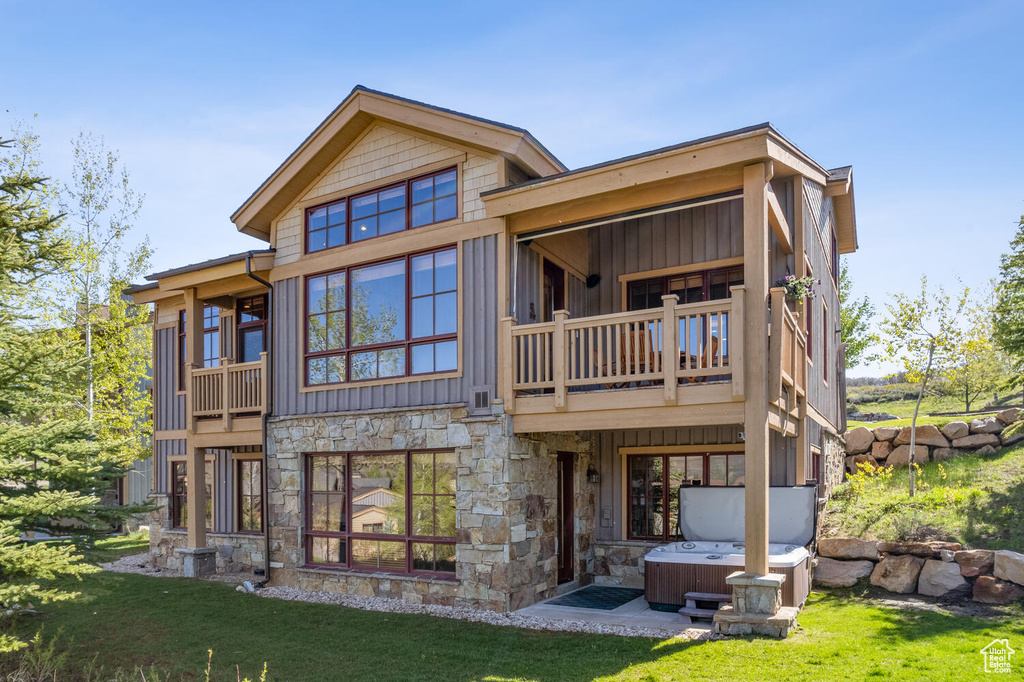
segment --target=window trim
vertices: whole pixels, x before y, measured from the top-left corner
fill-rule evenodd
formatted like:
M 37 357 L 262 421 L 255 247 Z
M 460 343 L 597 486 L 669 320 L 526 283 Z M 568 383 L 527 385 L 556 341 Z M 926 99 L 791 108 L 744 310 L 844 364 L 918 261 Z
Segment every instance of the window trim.
M 628 308 L 629 300 L 629 286 L 633 281 L 666 278 L 703 272 L 707 272 L 744 266 L 744 260 L 742 256 L 693 263 L 677 266 L 622 274 L 617 277 L 620 284 L 620 310 L 624 311 Z
M 412 544 L 417 543 L 444 544 L 456 547 L 458 528 L 452 537 L 414 535 L 412 521 L 412 459 L 415 454 L 456 453 L 454 448 L 428 448 L 407 450 L 328 452 L 303 452 L 303 501 L 301 531 L 302 535 L 301 541 L 303 550 L 301 567 L 305 569 L 322 570 L 342 570 L 360 573 L 385 573 L 446 579 L 455 579 L 457 570 L 452 572 L 420 571 L 413 570 Z M 405 482 L 405 534 L 364 533 L 353 529 L 352 514 L 351 463 L 353 457 L 399 455 L 404 456 Z M 344 508 L 346 531 L 311 531 L 312 477 L 312 463 L 315 457 L 345 457 Z M 406 571 L 400 571 L 378 568 L 370 570 L 352 566 L 351 553 L 353 540 L 374 540 L 405 543 Z M 345 542 L 346 563 L 312 563 L 312 540 L 315 536 L 340 539 Z
M 234 532 L 241 534 L 254 535 L 262 535 L 265 529 L 264 520 L 263 479 L 265 468 L 264 457 L 253 452 L 251 456 L 241 456 L 233 458 L 231 462 L 233 469 L 234 483 L 233 487 L 235 500 L 234 509 Z M 258 496 L 262 499 L 259 506 L 260 526 L 258 530 L 246 530 L 242 528 L 242 502 L 244 497 L 253 497 L 252 493 L 247 496 L 242 494 L 241 486 L 242 482 L 241 471 L 244 463 L 256 462 L 260 464 L 259 487 Z
M 175 512 L 178 508 L 175 504 L 176 495 L 174 491 L 175 482 L 175 470 L 178 464 L 187 466 L 187 456 L 180 455 L 167 457 L 169 471 L 168 484 L 168 508 L 170 520 L 170 529 L 177 531 L 186 531 L 189 526 L 177 526 Z M 216 482 L 217 477 L 215 456 L 206 455 L 204 459 L 204 479 L 205 477 L 205 466 L 213 464 L 213 470 L 210 485 L 210 524 L 205 530 L 210 533 L 215 532 L 216 520 Z M 183 499 L 187 507 L 187 488 Z
M 252 296 L 248 296 L 237 299 L 234 312 L 235 316 L 235 362 L 242 362 L 241 357 L 244 346 L 243 341 L 244 332 L 257 328 L 261 328 L 263 332 L 263 352 L 266 352 L 267 344 L 269 300 L 267 294 L 258 294 Z M 264 316 L 262 320 L 246 322 L 241 322 L 242 316 L 242 306 L 244 302 L 262 298 Z
M 300 392 L 335 390 L 350 387 L 461 377 L 463 369 L 462 319 L 463 291 L 462 244 L 458 242 L 407 253 L 393 255 L 386 258 L 353 264 L 342 267 L 306 274 L 300 279 L 300 314 L 302 318 L 302 338 L 299 353 L 302 380 L 300 384 Z M 405 261 L 405 316 L 406 338 L 402 341 L 350 347 L 351 329 L 350 303 L 352 271 L 398 261 Z M 452 334 L 435 335 L 428 337 L 412 337 L 412 301 L 411 260 L 416 257 L 445 251 L 454 251 L 456 262 L 456 331 Z M 338 349 L 308 352 L 309 335 L 308 280 L 338 273 L 344 273 L 346 294 L 345 335 L 345 347 Z M 351 380 L 351 363 L 346 360 L 346 381 L 317 384 L 309 384 L 307 360 L 311 358 L 347 356 L 354 352 L 392 349 L 390 348 L 406 348 L 405 374 L 388 377 L 373 377 L 365 379 Z M 412 374 L 411 347 L 440 341 L 456 341 L 456 369 Z
M 303 255 L 317 254 L 383 237 L 460 220 L 463 214 L 462 205 L 461 162 L 447 164 L 442 168 L 413 175 L 384 184 L 372 186 L 368 188 L 355 188 L 350 194 L 302 207 L 302 233 Z M 404 228 L 400 231 L 353 241 L 352 236 L 352 200 L 390 189 L 405 186 L 405 215 Z M 412 227 L 412 184 L 417 181 L 449 172 L 456 172 L 456 189 L 455 193 L 456 213 L 452 218 L 428 223 L 416 227 Z M 309 247 L 309 215 L 320 208 L 324 208 L 345 202 L 344 243 L 311 251 Z

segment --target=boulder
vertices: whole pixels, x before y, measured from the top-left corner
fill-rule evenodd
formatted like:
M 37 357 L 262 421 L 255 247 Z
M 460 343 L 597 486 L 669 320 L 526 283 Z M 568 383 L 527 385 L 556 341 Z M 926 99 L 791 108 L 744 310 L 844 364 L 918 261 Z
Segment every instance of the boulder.
M 995 552 L 988 550 L 962 550 L 955 553 L 954 558 L 955 562 L 959 565 L 961 574 L 965 577 L 974 577 L 988 573 L 993 569 Z
M 973 597 L 974 601 L 987 604 L 1003 605 L 1012 603 L 1024 595 L 1024 590 L 1012 583 L 1003 581 L 991 576 L 982 576 L 976 579 L 973 589 Z
M 931 453 L 931 461 L 944 461 L 960 455 L 962 453 L 958 450 L 953 448 L 934 448 Z
M 939 557 L 941 561 L 946 562 L 955 562 L 955 552 L 951 550 L 945 549 L 940 549 L 939 552 Z
M 851 587 L 860 579 L 869 576 L 872 572 L 874 565 L 872 561 L 864 560 L 846 561 L 836 560 L 819 556 L 817 565 L 814 571 L 813 584 L 828 587 Z
M 997 453 L 997 449 L 991 445 L 985 445 L 975 451 L 976 454 L 981 455 L 989 455 Z
M 870 577 L 871 584 L 895 593 L 906 594 L 914 592 L 917 586 L 918 577 L 926 560 L 915 556 L 905 555 L 884 557 L 875 567 Z
M 891 452 L 886 461 L 886 466 L 904 467 L 908 466 L 910 454 L 910 445 L 900 445 Z M 926 445 L 917 444 L 915 447 L 915 460 L 918 464 L 929 461 L 929 449 Z
M 943 427 L 942 432 L 945 437 L 951 441 L 960 438 L 970 435 L 970 427 L 965 421 L 951 421 Z
M 968 586 L 968 582 L 962 577 L 958 565 L 937 560 L 926 560 L 919 577 L 918 586 L 918 593 L 929 596 L 939 597 Z
M 1006 425 L 995 417 L 982 418 L 975 419 L 970 422 L 970 429 L 972 433 L 985 433 L 992 434 L 1001 432 Z
M 973 450 L 986 445 L 996 446 L 1000 445 L 1000 439 L 996 434 L 979 433 L 956 439 L 952 443 L 953 447 L 959 449 L 966 449 Z
M 994 573 L 995 577 L 1015 583 L 1018 585 L 1024 585 L 1024 554 L 1007 550 L 1000 550 L 995 552 L 994 563 Z
M 896 438 L 900 431 L 900 427 L 878 427 L 874 429 L 875 441 L 891 442 Z
M 826 538 L 820 540 L 818 546 L 818 555 L 833 559 L 850 559 L 857 560 L 864 559 L 874 561 L 878 561 L 878 542 L 871 540 L 864 540 L 853 538 Z
M 891 442 L 882 441 L 880 442 L 873 442 L 870 455 L 875 461 L 883 461 L 887 458 L 894 448 Z
M 1013 445 L 1024 440 L 1024 431 L 1019 431 L 1015 433 L 1008 433 L 1009 429 L 1000 434 L 1000 439 L 1003 446 L 1006 447 Z
M 937 447 L 948 447 L 949 443 L 936 426 L 928 424 L 917 425 L 916 445 L 927 445 Z M 894 441 L 894 445 L 909 445 L 911 438 L 911 427 L 904 427 L 897 436 Z
M 882 542 L 877 544 L 879 552 L 894 555 L 912 555 L 924 558 L 934 559 L 939 558 L 941 550 L 959 551 L 963 547 L 958 543 L 933 541 L 931 542 Z
M 997 413 L 996 418 L 1004 424 L 1009 425 L 1014 423 L 1020 416 L 1023 410 L 1017 407 L 1012 407 Z
M 846 443 L 846 454 L 853 455 L 866 453 L 870 449 L 875 437 L 872 432 L 865 427 L 857 427 L 845 434 L 844 439 Z
M 846 462 L 847 470 L 852 474 L 857 473 L 860 464 L 865 464 L 873 469 L 878 468 L 878 465 L 872 457 L 868 454 L 861 454 L 852 456 L 846 457 Z

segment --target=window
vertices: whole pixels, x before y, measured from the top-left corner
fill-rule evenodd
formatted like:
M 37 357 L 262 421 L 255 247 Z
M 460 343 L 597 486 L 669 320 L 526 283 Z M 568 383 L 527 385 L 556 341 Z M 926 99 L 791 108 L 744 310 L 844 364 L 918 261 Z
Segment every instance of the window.
M 178 357 L 178 391 L 185 391 L 186 363 L 186 314 L 184 310 L 180 310 L 178 318 L 177 343 Z
M 828 341 L 829 343 L 829 330 L 828 307 L 822 302 L 822 342 L 823 346 L 822 355 L 822 376 L 824 383 L 828 384 L 828 368 L 830 363 Z
M 173 461 L 171 465 L 171 520 L 173 528 L 188 528 L 187 505 L 187 463 L 183 461 Z M 206 460 L 205 465 L 205 476 L 206 498 L 205 502 L 206 520 L 206 530 L 213 530 L 213 491 L 214 469 L 213 460 Z
M 449 371 L 457 369 L 457 281 L 456 248 L 449 249 L 308 277 L 306 281 L 306 336 L 305 381 L 308 386 Z
M 679 487 L 686 485 L 725 486 L 743 486 L 745 461 L 743 453 L 695 453 L 672 455 L 663 454 L 643 455 L 628 455 L 627 460 L 627 473 L 629 484 L 629 511 L 628 534 L 630 539 L 653 539 L 664 540 L 682 537 L 679 519 Z
M 245 362 L 259 361 L 261 353 L 266 350 L 267 296 L 257 296 L 239 300 L 237 306 L 238 362 Z
M 345 567 L 377 571 L 455 574 L 455 497 L 456 479 L 454 452 L 406 452 L 402 453 L 366 453 L 311 455 L 307 456 L 306 561 L 308 565 Z
M 457 169 L 452 168 L 434 173 L 306 210 L 306 252 L 311 253 L 371 238 L 454 219 L 458 215 L 457 192 Z
M 203 367 L 214 367 L 219 366 L 220 354 L 220 335 L 219 331 L 220 311 L 219 306 L 205 305 L 203 311 Z
M 237 530 L 241 532 L 262 533 L 262 461 L 257 459 L 238 460 L 236 478 L 238 506 L 237 513 Z
M 693 303 L 702 301 L 723 299 L 731 297 L 730 287 L 743 284 L 743 266 L 634 281 L 629 283 L 627 295 L 627 310 L 640 310 L 663 307 L 662 295 L 677 294 L 680 303 Z

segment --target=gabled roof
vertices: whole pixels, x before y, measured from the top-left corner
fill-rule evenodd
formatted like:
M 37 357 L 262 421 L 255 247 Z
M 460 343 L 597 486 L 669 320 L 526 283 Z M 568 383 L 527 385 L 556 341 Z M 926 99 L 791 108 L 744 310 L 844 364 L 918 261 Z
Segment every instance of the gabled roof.
M 437 137 L 498 154 L 512 160 L 531 175 L 542 176 L 565 171 L 566 167 L 527 131 L 520 128 L 381 92 L 357 85 L 344 100 L 260 186 L 230 217 L 240 231 L 260 239 L 269 240 L 272 221 L 358 138 L 360 134 L 376 121 L 390 122 L 425 132 Z

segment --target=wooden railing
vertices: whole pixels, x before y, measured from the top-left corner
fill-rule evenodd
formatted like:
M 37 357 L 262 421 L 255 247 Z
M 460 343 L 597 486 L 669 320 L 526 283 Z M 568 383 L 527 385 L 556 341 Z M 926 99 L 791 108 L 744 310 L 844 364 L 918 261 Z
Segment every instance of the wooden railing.
M 260 360 L 246 363 L 234 363 L 228 359 L 221 359 L 219 366 L 206 368 L 189 368 L 188 397 L 190 413 L 193 418 L 221 417 L 224 421 L 226 430 L 230 428 L 231 418 L 240 415 L 259 414 L 265 411 L 267 388 L 266 353 L 262 353 Z
M 799 316 L 790 311 L 785 299 L 785 289 L 773 287 L 770 291 L 771 303 L 771 321 L 769 391 L 769 401 L 788 411 L 793 411 L 799 399 L 806 398 L 807 372 L 807 347 L 806 336 L 802 328 Z
M 730 376 L 742 395 L 742 307 L 743 287 L 733 287 L 733 299 L 679 305 L 676 295 L 664 296 L 662 308 L 572 319 L 567 311 L 555 311 L 553 322 L 515 326 L 511 317 L 502 321 L 506 380 L 513 400 L 516 392 L 553 393 L 555 409 L 564 409 L 567 390 L 581 391 L 663 385 L 666 404 L 676 404 L 680 384 L 703 383 L 714 377 Z

